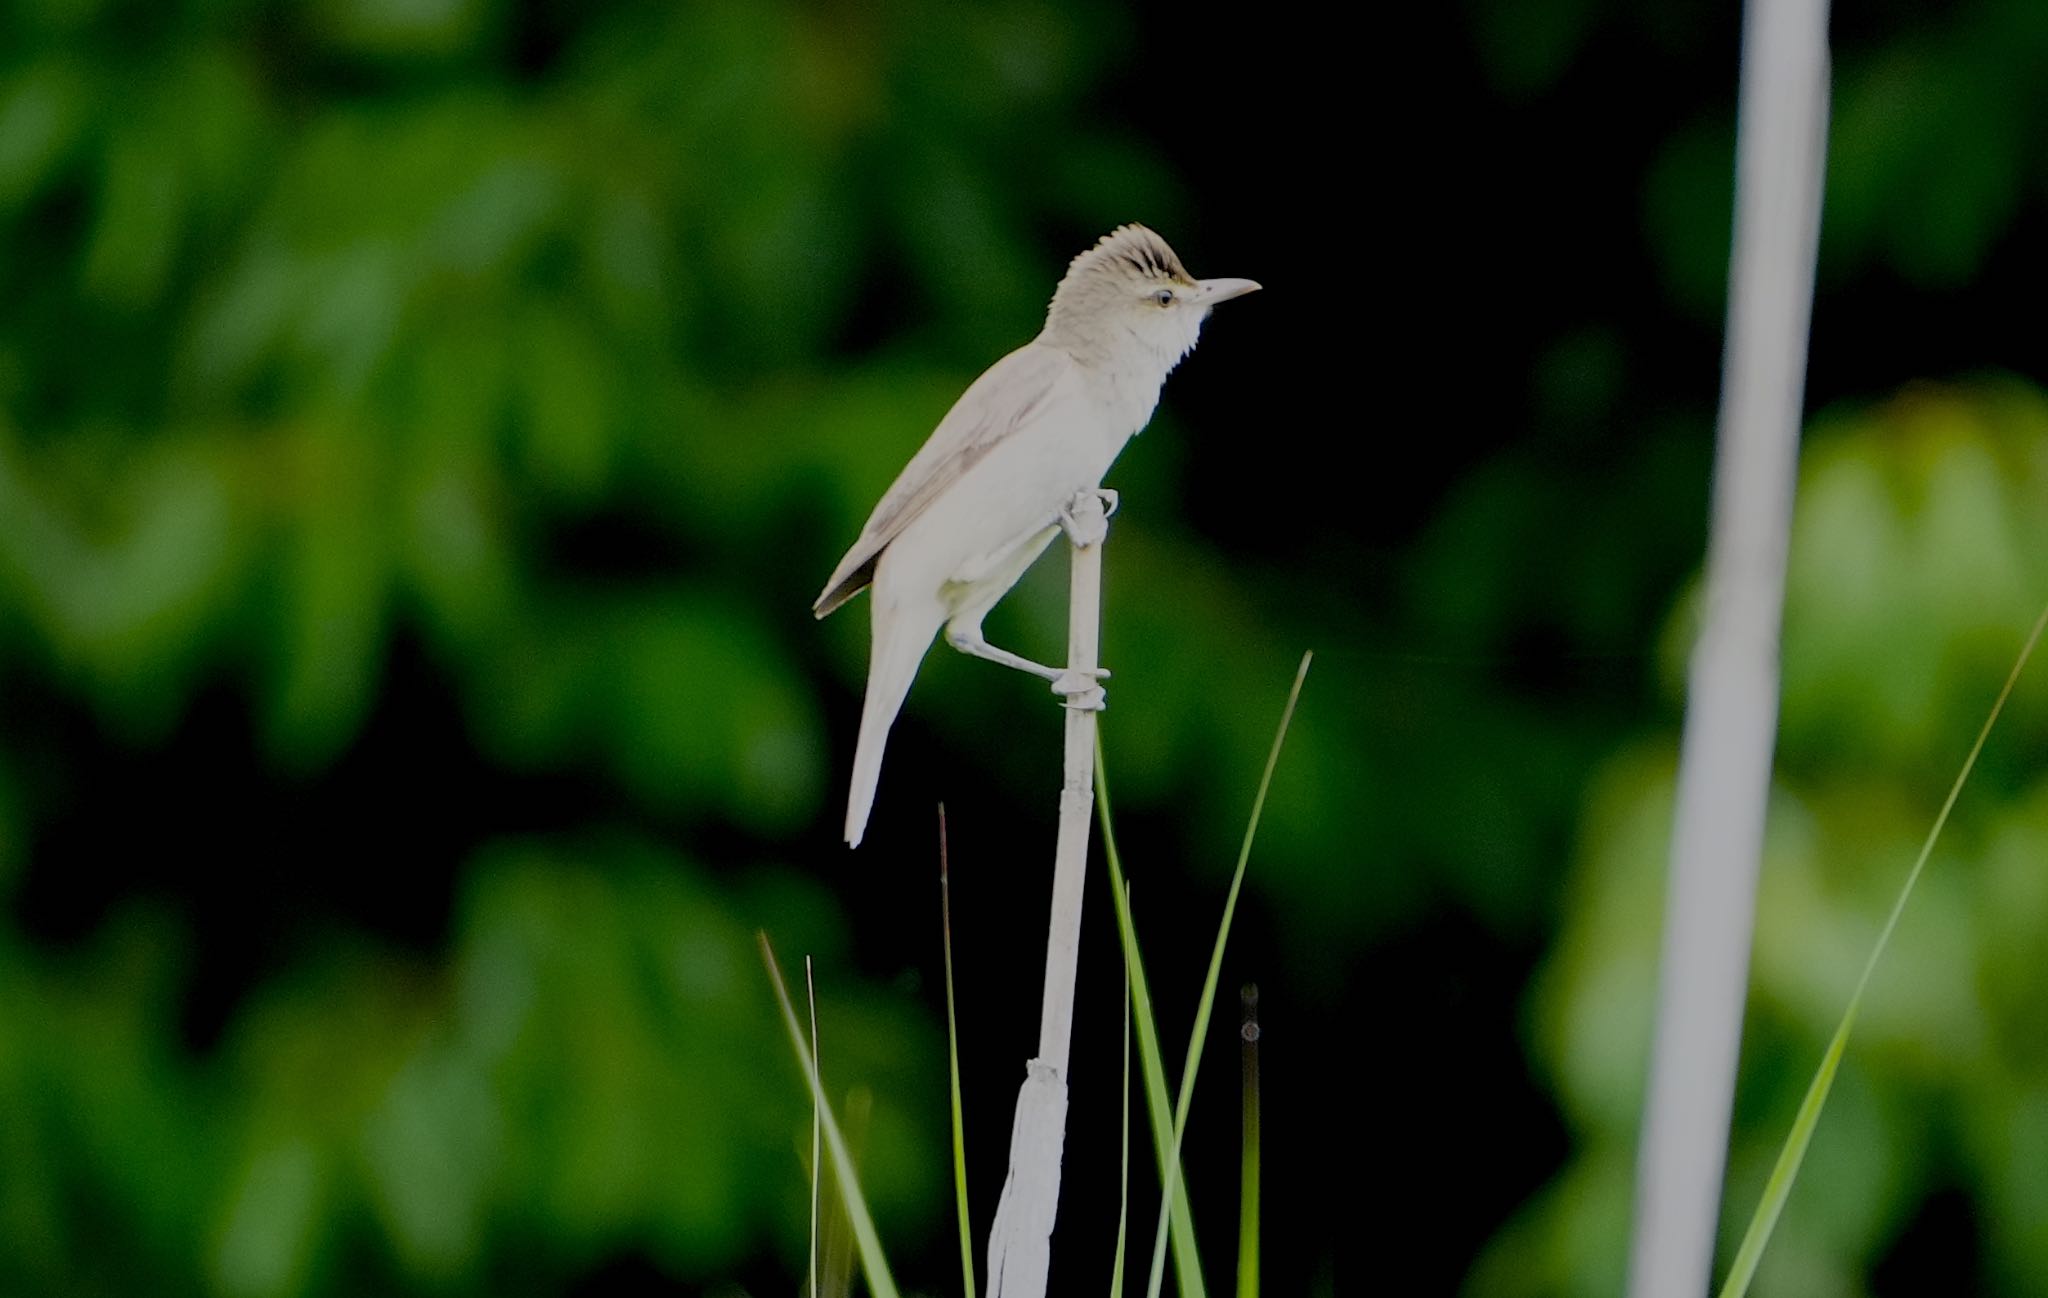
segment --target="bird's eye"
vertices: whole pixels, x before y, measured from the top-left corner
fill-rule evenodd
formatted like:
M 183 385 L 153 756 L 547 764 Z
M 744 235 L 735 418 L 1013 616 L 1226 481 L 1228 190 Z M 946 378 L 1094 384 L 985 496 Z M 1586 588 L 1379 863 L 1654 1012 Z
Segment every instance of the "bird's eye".
M 1175 300 L 1175 293 L 1169 289 L 1160 289 L 1153 296 L 1156 303 L 1162 307 L 1171 306 Z

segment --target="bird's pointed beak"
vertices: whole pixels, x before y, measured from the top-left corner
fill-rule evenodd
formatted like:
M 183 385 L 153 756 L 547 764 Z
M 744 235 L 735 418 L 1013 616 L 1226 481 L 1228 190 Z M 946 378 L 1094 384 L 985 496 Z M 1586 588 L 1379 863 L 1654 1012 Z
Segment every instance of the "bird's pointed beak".
M 1196 303 L 1209 306 L 1260 290 L 1261 285 L 1249 279 L 1233 278 L 1218 278 L 1198 281 L 1193 298 Z

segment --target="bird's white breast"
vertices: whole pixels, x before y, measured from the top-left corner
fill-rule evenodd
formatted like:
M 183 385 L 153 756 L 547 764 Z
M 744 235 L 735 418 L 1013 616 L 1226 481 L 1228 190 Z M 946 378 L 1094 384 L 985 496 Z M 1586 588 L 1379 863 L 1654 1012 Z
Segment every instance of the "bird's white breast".
M 1130 392 L 1104 392 L 1077 366 L 1063 375 L 1033 418 L 997 443 L 913 521 L 883 554 L 876 585 L 930 590 L 952 582 L 1042 532 L 1079 491 L 1099 486 L 1111 463 L 1157 398 L 1156 387 L 1147 402 Z

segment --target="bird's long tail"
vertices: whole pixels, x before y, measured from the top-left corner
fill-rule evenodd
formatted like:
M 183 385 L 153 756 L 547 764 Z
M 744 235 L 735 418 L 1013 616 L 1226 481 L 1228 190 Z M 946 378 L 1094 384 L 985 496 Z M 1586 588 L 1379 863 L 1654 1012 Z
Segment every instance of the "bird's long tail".
M 872 656 L 853 767 L 845 831 L 848 846 L 860 845 L 874 800 L 888 731 L 899 711 L 923 657 L 944 616 L 935 610 L 930 618 L 919 618 L 900 608 L 890 610 L 879 599 L 874 604 Z

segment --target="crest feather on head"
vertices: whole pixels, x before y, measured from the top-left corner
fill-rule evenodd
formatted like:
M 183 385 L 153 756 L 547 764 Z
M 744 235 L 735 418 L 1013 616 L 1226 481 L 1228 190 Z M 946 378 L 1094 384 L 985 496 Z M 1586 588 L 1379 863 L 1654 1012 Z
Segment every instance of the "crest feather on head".
M 1173 251 L 1160 236 L 1145 226 L 1133 223 L 1120 226 L 1073 259 L 1065 277 L 1067 281 L 1099 268 L 1126 271 L 1147 278 L 1167 280 L 1190 285 L 1194 282 Z

